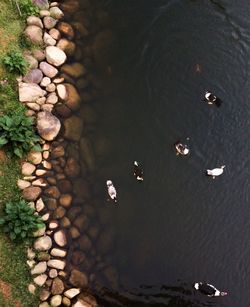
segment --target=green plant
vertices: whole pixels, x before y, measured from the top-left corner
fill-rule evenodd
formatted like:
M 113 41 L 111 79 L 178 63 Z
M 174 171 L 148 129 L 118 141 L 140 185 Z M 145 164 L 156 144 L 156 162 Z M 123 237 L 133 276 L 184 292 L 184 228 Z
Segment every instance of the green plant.
M 19 114 L 15 114 L 10 116 L 6 115 L 0 117 L 0 148 L 6 145 L 10 151 L 20 158 L 31 150 L 38 151 L 41 149 L 38 143 L 40 139 L 35 133 L 33 127 L 33 119 L 29 117 L 25 116 L 24 112 Z
M 20 52 L 13 51 L 15 52 L 8 53 L 3 59 L 3 63 L 10 72 L 21 73 L 19 74 L 23 75 L 26 73 L 28 65 L 27 63 Z
M 33 16 L 35 16 L 39 14 L 39 8 L 33 4 L 31 0 L 22 0 L 18 2 L 19 4 L 19 6 L 22 16 L 26 17 L 25 18 L 32 15 Z
M 33 232 L 43 227 L 44 223 L 39 215 L 35 215 L 35 210 L 29 206 L 29 205 L 25 200 L 21 200 L 18 202 L 7 202 L 4 210 L 4 214 L 3 218 L 0 218 L 0 223 L 3 227 L 3 232 L 8 233 L 11 239 L 17 241 L 23 240 L 33 236 Z

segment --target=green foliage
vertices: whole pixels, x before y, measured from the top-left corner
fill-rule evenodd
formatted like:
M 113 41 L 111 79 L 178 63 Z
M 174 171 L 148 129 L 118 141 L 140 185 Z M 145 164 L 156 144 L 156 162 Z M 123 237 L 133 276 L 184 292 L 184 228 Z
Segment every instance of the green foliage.
M 40 150 L 40 145 L 36 143 L 41 139 L 34 133 L 33 127 L 33 122 L 32 118 L 28 117 L 23 113 L 15 114 L 10 116 L 6 115 L 0 117 L 0 148 L 6 145 L 10 151 L 20 158 L 31 150 L 35 150 L 36 151 Z
M 35 215 L 35 210 L 29 206 L 27 202 L 23 200 L 18 201 L 20 202 L 8 202 L 5 207 L 4 214 L 3 218 L 0 218 L 0 223 L 3 227 L 3 231 L 9 234 L 11 241 L 21 241 L 33 236 L 33 232 L 43 227 L 44 223 L 39 215 Z
M 23 75 L 26 73 L 28 64 L 27 63 L 20 52 L 14 52 L 16 51 L 9 53 L 3 58 L 3 63 L 7 69 L 11 72 L 14 72 Z
M 20 3 L 19 4 L 20 10 L 22 15 L 26 18 L 29 16 L 37 16 L 39 13 L 39 8 L 33 4 L 31 0 L 22 0 L 18 2 Z

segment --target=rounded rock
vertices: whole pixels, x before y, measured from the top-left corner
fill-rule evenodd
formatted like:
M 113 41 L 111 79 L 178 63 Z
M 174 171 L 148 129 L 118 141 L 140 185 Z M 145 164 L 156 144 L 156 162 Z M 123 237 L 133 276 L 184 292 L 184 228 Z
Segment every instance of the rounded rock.
M 36 250 L 41 251 L 45 251 L 49 250 L 52 246 L 52 241 L 50 237 L 48 236 L 43 236 L 45 237 L 41 237 L 35 240 L 34 247 Z
M 55 66 L 59 66 L 63 64 L 66 61 L 67 57 L 64 51 L 63 51 L 57 47 L 53 46 L 48 46 L 47 48 L 46 46 L 45 52 L 46 58 L 48 62 L 49 63 Z

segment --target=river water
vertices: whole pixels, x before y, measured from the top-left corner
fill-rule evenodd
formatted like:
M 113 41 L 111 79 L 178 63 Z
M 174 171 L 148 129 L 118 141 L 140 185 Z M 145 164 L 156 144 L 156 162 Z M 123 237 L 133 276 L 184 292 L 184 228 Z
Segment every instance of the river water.
M 249 107 L 250 85 L 249 73 L 250 29 L 250 0 L 178 0 L 103 0 L 105 10 L 109 12 L 112 22 L 111 27 L 115 37 L 108 68 L 113 90 L 102 102 L 102 116 L 99 125 L 111 145 L 108 156 L 102 161 L 98 174 L 101 183 L 111 178 L 118 192 L 118 205 L 103 202 L 102 214 L 107 216 L 105 223 L 114 233 L 115 243 L 109 257 L 111 262 L 117 269 L 119 277 L 119 287 L 114 289 L 104 284 L 100 300 L 103 306 L 196 306 L 244 307 L 250 306 L 250 251 L 249 150 L 250 114 Z M 195 292 L 192 286 L 195 281 L 204 281 L 230 293 L 227 297 L 212 299 Z M 173 145 L 179 139 L 184 140 L 188 137 L 191 154 L 186 157 L 176 156 Z M 206 105 L 202 100 L 206 88 L 212 91 L 224 101 L 220 107 Z M 132 175 L 134 159 L 140 161 L 144 165 L 145 179 L 143 183 L 136 182 Z M 205 169 L 226 165 L 224 174 L 214 180 L 205 176 Z

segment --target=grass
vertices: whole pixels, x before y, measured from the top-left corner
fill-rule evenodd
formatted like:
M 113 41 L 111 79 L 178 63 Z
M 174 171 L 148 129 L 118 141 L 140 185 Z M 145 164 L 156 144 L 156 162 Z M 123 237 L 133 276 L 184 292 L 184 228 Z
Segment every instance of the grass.
M 4 57 L 10 52 L 15 51 L 23 53 L 25 48 L 31 48 L 31 46 L 25 42 L 23 38 L 24 20 L 18 14 L 17 8 L 11 4 L 11 0 L 0 0 L 0 115 L 16 112 L 23 112 L 23 106 L 18 100 L 17 85 L 16 80 L 16 75 L 7 72 L 2 62 Z M 37 306 L 37 297 L 29 293 L 27 288 L 31 278 L 26 262 L 26 243 L 20 244 L 14 244 L 0 231 L 0 307 L 30 307 Z M 16 200 L 20 198 L 20 192 L 17 186 L 17 179 L 20 175 L 20 161 L 8 156 L 6 160 L 2 159 L 0 154 L 0 215 L 4 205 L 7 200 Z

